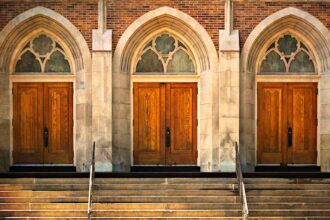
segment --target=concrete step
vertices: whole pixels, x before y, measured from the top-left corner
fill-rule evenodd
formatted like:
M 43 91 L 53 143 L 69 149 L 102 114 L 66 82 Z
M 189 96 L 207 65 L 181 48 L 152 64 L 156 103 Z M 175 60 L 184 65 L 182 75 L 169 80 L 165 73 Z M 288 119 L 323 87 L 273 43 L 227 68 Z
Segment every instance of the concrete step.
M 288 189 L 297 190 L 330 190 L 330 184 L 245 184 L 245 189 L 248 190 L 265 190 L 269 189 L 270 190 L 279 189 L 283 189 L 290 190 Z
M 95 190 L 93 193 L 94 196 L 188 196 L 186 195 L 193 196 L 234 196 L 239 193 L 235 191 L 223 190 Z M 0 198 L 3 197 L 39 197 L 46 196 L 50 197 L 65 196 L 87 196 L 89 191 L 33 191 L 27 190 L 29 191 L 0 191 Z
M 168 211 L 160 210 L 150 210 L 152 211 L 138 210 L 131 211 L 123 210 L 117 210 L 113 211 L 94 211 L 93 214 L 94 217 L 136 217 L 239 217 L 242 213 L 238 210 L 184 210 L 176 211 L 172 210 Z M 249 216 L 254 217 L 275 217 L 279 216 L 284 217 L 330 217 L 330 210 L 325 211 L 325 210 L 320 211 L 318 210 L 276 210 L 252 210 L 249 212 Z M 65 211 L 61 210 L 49 210 L 45 211 L 0 211 L 0 217 L 13 217 L 11 216 L 20 217 L 86 217 L 87 213 L 84 211 L 69 210 Z
M 268 209 L 262 209 L 258 210 L 254 209 L 253 210 L 249 210 L 249 216 L 254 217 L 258 217 L 271 216 L 275 217 L 279 216 L 292 217 L 328 217 L 329 219 L 330 214 L 330 210 L 298 210 L 284 209 L 278 210 Z
M 93 210 L 194 210 L 207 209 L 211 210 L 220 209 L 236 209 L 240 210 L 242 206 L 238 203 L 141 203 L 93 203 Z M 27 211 L 32 210 L 86 210 L 86 204 L 82 203 L 29 203 L 2 203 L 0 206 L 0 210 L 23 210 Z M 253 203 L 248 205 L 250 210 L 270 209 L 274 210 L 278 209 L 287 210 L 328 210 L 330 206 L 330 203 L 259 203 Z
M 253 203 L 330 203 L 330 197 L 310 197 L 306 198 L 306 196 L 247 196 L 247 200 L 248 204 Z
M 171 184 L 173 183 L 180 184 L 232 184 L 236 183 L 236 178 L 95 178 L 95 184 L 154 184 Z M 87 186 L 89 182 L 89 178 L 1 178 L 0 181 L 1 184 L 87 184 Z
M 330 178 L 244 178 L 244 183 L 248 185 L 249 184 L 330 184 Z
M 190 217 L 241 217 L 241 212 L 237 210 L 188 210 L 172 211 L 174 210 L 166 211 L 159 210 L 145 211 L 138 210 L 134 211 L 116 210 L 118 211 L 93 211 L 93 217 L 109 217 L 107 218 L 116 217 L 183 217 L 181 218 Z M 51 210 L 45 211 L 0 211 L 0 217 L 9 217 L 13 216 L 18 217 L 87 217 L 86 211 L 77 211 L 73 210 L 69 211 L 62 211 L 58 210 L 50 211 Z
M 329 220 L 329 218 L 327 217 L 286 217 L 282 216 L 276 217 L 272 217 L 266 216 L 268 217 L 249 217 L 249 220 L 301 220 Z M 171 216 L 170 220 L 183 220 L 181 219 L 188 220 L 208 220 L 213 219 L 232 220 L 240 220 L 243 218 L 239 217 L 203 217 L 172 217 Z M 151 218 L 145 217 L 111 217 L 111 219 L 122 220 L 169 220 L 169 218 L 165 217 L 149 217 Z M 36 218 L 12 217 L 10 217 L 10 219 L 21 220 L 33 219 L 52 220 L 74 219 L 85 219 L 87 218 L 79 217 L 71 217 L 67 218 L 57 217 L 46 218 L 48 217 Z M 93 217 L 92 219 L 98 220 L 98 219 L 102 220 L 106 219 L 110 219 L 107 217 Z
M 237 189 L 237 184 L 95 184 L 93 189 L 102 190 L 141 190 L 165 190 L 169 189 L 182 190 L 212 189 L 219 190 L 232 190 Z M 46 190 L 47 191 L 58 190 L 62 191 L 67 190 L 88 190 L 88 184 L 0 184 L 0 191 L 19 190 L 33 190 L 38 191 L 36 190 L 42 191 Z
M 193 203 L 236 203 L 239 201 L 239 197 L 235 196 L 175 196 L 97 196 L 93 197 L 93 202 L 113 202 L 136 203 L 188 203 L 186 202 Z M 0 197 L 0 203 L 65 203 L 87 203 L 87 194 L 86 196 L 76 197 L 71 196 L 65 197 L 66 196 L 50 197 Z
M 258 209 L 270 209 L 274 210 L 279 209 L 288 209 L 292 210 L 297 209 L 311 210 L 318 209 L 316 210 L 329 209 L 330 207 L 330 203 L 250 203 L 248 204 L 249 210 Z
M 275 189 L 271 190 L 246 190 L 247 196 L 295 196 L 322 197 L 330 197 L 330 190 L 290 190 L 292 189 L 286 190 L 282 190 Z
M 238 210 L 242 209 L 240 203 L 93 203 L 93 210 L 199 210 L 203 209 L 214 210 L 218 209 L 221 210 L 225 209 Z M 2 203 L 0 206 L 0 210 L 23 210 L 27 211 L 32 210 L 86 210 L 87 204 L 83 203 L 39 203 Z

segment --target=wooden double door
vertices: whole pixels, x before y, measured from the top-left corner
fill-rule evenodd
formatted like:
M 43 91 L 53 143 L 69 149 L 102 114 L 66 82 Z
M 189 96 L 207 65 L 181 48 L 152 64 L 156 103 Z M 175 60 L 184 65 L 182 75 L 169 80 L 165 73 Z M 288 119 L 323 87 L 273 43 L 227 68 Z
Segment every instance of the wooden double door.
M 134 119 L 133 123 L 134 129 L 134 164 L 139 165 L 159 165 L 192 164 L 196 165 L 197 161 L 197 83 L 134 83 Z
M 14 164 L 73 164 L 73 114 L 72 110 L 73 104 L 73 92 L 72 83 L 13 83 L 13 156 Z
M 257 134 L 257 155 L 259 164 L 315 164 L 317 157 L 317 83 L 258 83 L 257 99 L 258 103 Z

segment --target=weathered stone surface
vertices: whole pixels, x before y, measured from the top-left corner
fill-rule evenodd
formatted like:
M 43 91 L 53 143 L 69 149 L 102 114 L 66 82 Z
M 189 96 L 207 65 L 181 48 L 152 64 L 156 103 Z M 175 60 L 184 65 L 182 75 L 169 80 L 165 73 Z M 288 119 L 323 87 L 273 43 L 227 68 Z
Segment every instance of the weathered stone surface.
M 227 47 L 223 46 L 223 50 L 220 50 L 219 57 L 220 61 L 219 66 L 220 70 L 219 85 L 219 141 L 220 145 L 219 154 L 220 168 L 221 172 L 235 172 L 235 142 L 239 142 L 239 64 L 240 66 L 239 57 L 239 53 L 237 49 Z M 231 39 L 234 43 L 238 45 L 238 38 L 237 40 L 238 32 L 234 32 L 237 34 L 231 36 L 234 39 Z M 220 31 L 220 35 L 225 35 L 229 32 L 224 31 Z M 227 35 L 227 40 L 230 40 L 230 36 Z M 229 46 L 233 47 L 234 45 Z
M 112 68 L 111 61 L 112 63 L 112 58 L 111 52 L 93 52 L 93 66 L 92 73 L 93 71 L 92 86 L 92 125 L 93 139 L 96 143 L 96 171 L 108 171 L 108 172 L 112 170 Z

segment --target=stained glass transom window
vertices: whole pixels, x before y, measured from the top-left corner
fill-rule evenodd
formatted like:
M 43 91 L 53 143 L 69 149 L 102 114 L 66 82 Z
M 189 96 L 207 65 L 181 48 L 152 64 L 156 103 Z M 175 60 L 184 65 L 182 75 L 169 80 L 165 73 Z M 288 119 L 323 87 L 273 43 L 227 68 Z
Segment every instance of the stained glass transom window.
M 143 49 L 140 53 L 140 56 L 136 66 L 136 74 L 153 74 L 157 73 L 168 74 L 196 74 L 191 52 L 187 48 L 184 43 L 169 34 L 164 33 L 147 42 Z
M 29 41 L 23 48 L 16 63 L 15 70 L 15 74 L 36 74 L 45 73 L 49 74 L 53 73 L 62 74 L 71 74 L 71 70 L 70 65 L 63 49 L 60 44 L 51 37 L 45 34 L 40 34 Z
M 295 37 L 289 34 L 285 34 L 274 41 L 268 48 L 262 61 L 260 68 L 260 74 L 315 74 L 315 68 L 313 59 L 312 55 L 307 47 L 303 43 Z

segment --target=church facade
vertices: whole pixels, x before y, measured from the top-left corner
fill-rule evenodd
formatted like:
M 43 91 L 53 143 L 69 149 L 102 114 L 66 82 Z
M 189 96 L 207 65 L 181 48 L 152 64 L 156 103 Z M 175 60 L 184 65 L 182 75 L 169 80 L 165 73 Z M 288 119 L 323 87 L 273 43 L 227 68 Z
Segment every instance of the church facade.
M 257 165 L 300 166 L 304 165 L 320 167 L 321 171 L 330 172 L 330 1 L 295 1 L 275 0 L 271 1 L 211 0 L 118 1 L 114 0 L 58 1 L 1 0 L 0 8 L 0 170 L 5 173 L 10 167 L 31 165 L 44 166 L 75 166 L 78 172 L 88 171 L 91 160 L 92 142 L 96 142 L 96 171 L 105 172 L 130 171 L 132 166 L 197 166 L 203 172 L 235 172 L 235 142 L 239 143 L 243 169 L 252 173 Z

